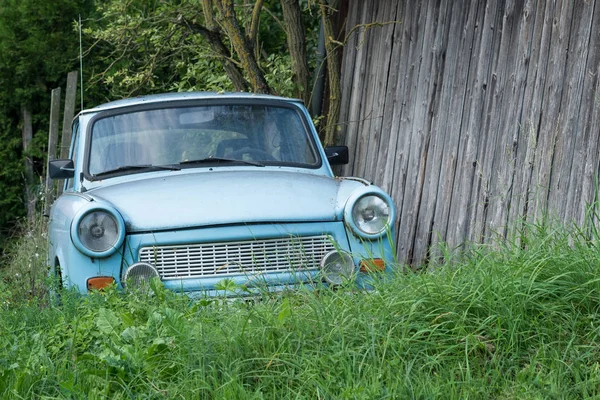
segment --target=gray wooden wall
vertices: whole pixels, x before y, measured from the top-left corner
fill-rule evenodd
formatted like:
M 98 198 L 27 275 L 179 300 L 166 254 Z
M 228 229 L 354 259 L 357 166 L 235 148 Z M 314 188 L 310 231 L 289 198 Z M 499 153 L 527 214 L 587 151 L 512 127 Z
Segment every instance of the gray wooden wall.
M 342 173 L 367 178 L 391 193 L 398 208 L 397 232 L 399 260 L 417 265 L 426 259 L 429 246 L 443 241 L 455 246 L 467 241 L 486 242 L 497 235 L 510 234 L 523 218 L 532 221 L 548 213 L 567 223 L 584 221 L 586 209 L 598 196 L 600 116 L 600 1 L 591 0 L 523 1 L 501 0 L 350 0 L 342 70 L 341 142 L 350 146 L 352 160 Z

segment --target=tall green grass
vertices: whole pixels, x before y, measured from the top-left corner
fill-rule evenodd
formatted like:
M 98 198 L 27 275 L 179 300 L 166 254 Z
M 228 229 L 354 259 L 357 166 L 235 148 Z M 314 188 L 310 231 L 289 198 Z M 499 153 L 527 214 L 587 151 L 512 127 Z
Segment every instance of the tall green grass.
M 425 273 L 401 273 L 377 284 L 374 291 L 362 292 L 348 288 L 267 295 L 248 301 L 225 301 L 221 299 L 190 300 L 164 290 L 159 284 L 153 283 L 151 294 L 111 292 L 83 297 L 66 294 L 60 306 L 49 307 L 34 296 L 26 296 L 29 301 L 6 304 L 0 310 L 0 398 L 153 398 L 344 399 L 409 398 L 503 399 L 600 398 L 600 254 L 598 237 L 588 231 L 533 225 L 518 240 L 495 246 L 474 246 L 457 260 Z

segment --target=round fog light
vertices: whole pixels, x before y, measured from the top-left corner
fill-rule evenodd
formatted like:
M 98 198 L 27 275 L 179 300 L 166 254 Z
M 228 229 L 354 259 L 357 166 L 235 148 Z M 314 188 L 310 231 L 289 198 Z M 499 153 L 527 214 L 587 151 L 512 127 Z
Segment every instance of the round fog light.
M 132 288 L 137 287 L 141 287 L 149 284 L 150 280 L 155 277 L 159 276 L 158 272 L 154 266 L 148 263 L 140 262 L 132 265 L 128 268 L 123 276 L 122 283 L 124 287 Z
M 355 267 L 354 262 L 350 254 L 346 252 L 334 250 L 326 254 L 321 261 L 320 266 L 325 279 L 331 284 L 336 285 L 340 285 L 346 280 L 352 278 L 355 271 Z

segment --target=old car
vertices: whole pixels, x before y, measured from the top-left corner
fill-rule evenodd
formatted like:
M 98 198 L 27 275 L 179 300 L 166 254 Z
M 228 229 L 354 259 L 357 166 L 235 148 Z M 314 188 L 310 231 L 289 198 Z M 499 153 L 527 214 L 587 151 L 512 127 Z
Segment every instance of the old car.
M 135 287 L 158 277 L 168 289 L 189 293 L 217 294 L 223 291 L 223 280 L 247 291 L 260 290 L 278 291 L 302 286 L 350 284 L 364 287 L 372 277 L 394 268 L 393 231 L 395 208 L 390 196 L 379 188 L 362 179 L 335 177 L 330 166 L 348 161 L 348 148 L 344 146 L 322 148 L 308 112 L 301 101 L 267 95 L 200 93 L 173 93 L 119 100 L 82 111 L 74 118 L 70 158 L 51 161 L 49 166 L 52 179 L 64 179 L 64 192 L 52 205 L 49 221 L 49 267 L 64 287 L 73 287 L 83 293 L 113 285 L 119 288 Z

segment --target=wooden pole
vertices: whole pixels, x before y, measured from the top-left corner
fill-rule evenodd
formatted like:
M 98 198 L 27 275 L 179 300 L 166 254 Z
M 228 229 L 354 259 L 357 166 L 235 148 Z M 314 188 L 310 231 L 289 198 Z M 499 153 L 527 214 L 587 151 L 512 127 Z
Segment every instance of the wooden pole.
M 25 198 L 28 220 L 32 221 L 34 217 L 37 198 L 35 192 L 35 188 L 33 184 L 33 164 L 32 160 L 27 153 L 30 147 L 33 135 L 32 130 L 31 112 L 24 106 L 22 108 L 22 116 L 23 120 L 22 133 L 23 149 L 25 156 L 24 160 L 25 176 Z
M 78 71 L 71 71 L 67 77 L 67 84 L 65 96 L 65 101 L 63 119 L 62 132 L 60 150 L 60 158 L 65 159 L 69 157 L 69 151 L 72 135 L 72 129 L 71 124 L 74 116 L 77 85 Z M 58 184 L 58 195 L 60 196 L 63 190 L 63 184 Z
M 68 74 L 66 91 L 65 96 L 65 102 L 63 119 L 60 159 L 66 159 L 69 155 L 69 151 L 72 134 L 71 126 L 75 110 L 75 106 L 77 85 L 78 71 L 73 71 Z
M 48 163 L 51 161 L 56 159 L 58 136 L 59 118 L 61 94 L 61 88 L 52 89 L 51 98 L 51 105 L 50 120 L 48 146 Z M 45 201 L 44 214 L 48 215 L 52 203 L 54 198 L 53 182 L 49 174 L 49 168 L 46 168 L 46 173 L 45 192 L 46 196 Z

